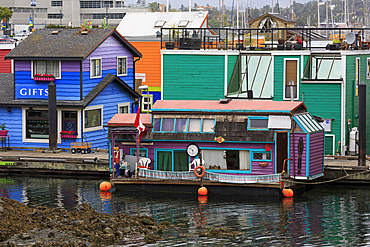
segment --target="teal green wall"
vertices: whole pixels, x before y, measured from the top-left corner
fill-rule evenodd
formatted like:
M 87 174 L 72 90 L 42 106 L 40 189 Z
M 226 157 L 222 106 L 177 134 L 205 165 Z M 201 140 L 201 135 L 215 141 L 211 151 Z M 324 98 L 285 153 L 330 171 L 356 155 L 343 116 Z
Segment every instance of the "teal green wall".
M 197 55 L 171 54 L 169 55 L 163 54 L 163 100 L 218 100 L 225 97 L 224 96 L 225 55 Z M 232 56 L 228 56 L 228 66 L 227 70 L 228 76 L 228 82 L 231 78 L 232 74 L 238 56 L 234 55 Z
M 298 58 L 299 60 L 298 66 L 299 74 L 299 100 L 304 102 L 311 115 L 326 118 L 334 119 L 332 122 L 332 131 L 326 134 L 335 134 L 336 142 L 340 140 L 341 132 L 341 84 L 337 83 L 301 83 L 302 73 L 304 72 L 305 66 L 309 56 L 303 56 L 303 71 L 301 71 L 302 56 L 274 56 L 274 100 L 279 101 L 283 101 L 283 86 L 285 85 L 284 70 L 284 58 Z M 332 146 L 332 138 L 326 138 L 330 143 L 325 143 L 325 154 L 332 154 L 333 149 Z
M 369 119 L 370 115 L 370 80 L 367 79 L 367 58 L 370 57 L 369 55 L 348 55 L 346 58 L 346 115 L 346 120 L 351 119 L 351 128 L 355 126 L 358 127 L 358 117 L 359 109 L 358 96 L 356 96 L 355 83 L 356 70 L 355 67 L 356 62 L 356 58 L 360 58 L 360 82 L 365 82 L 367 86 L 366 89 L 366 95 L 367 99 L 366 104 L 366 115 L 367 113 L 366 119 Z M 366 147 L 367 153 L 370 153 L 370 121 L 366 121 Z M 347 134 L 346 136 L 346 142 L 347 140 Z

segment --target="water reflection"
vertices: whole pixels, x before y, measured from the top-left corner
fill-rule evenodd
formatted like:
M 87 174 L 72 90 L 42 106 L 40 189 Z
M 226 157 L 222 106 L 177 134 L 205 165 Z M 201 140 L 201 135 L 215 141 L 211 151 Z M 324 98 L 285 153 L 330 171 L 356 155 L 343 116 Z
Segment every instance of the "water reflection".
M 6 176 L 0 178 L 0 196 L 11 198 L 31 206 L 43 205 L 71 210 L 77 205 L 83 203 L 89 203 L 97 212 L 113 214 L 126 213 L 130 215 L 142 214 L 152 216 L 158 221 L 168 221 L 173 224 L 170 228 L 164 231 L 165 241 L 156 244 L 160 246 L 171 246 L 179 244 L 203 246 L 210 244 L 217 246 L 232 244 L 240 246 L 255 245 L 285 246 L 300 245 L 307 245 L 320 246 L 324 245 L 335 246 L 369 245 L 370 192 L 365 186 L 338 186 L 328 185 L 317 187 L 293 198 L 276 199 L 220 196 L 201 196 L 185 194 L 170 194 L 127 192 L 118 192 L 113 188 L 109 191 L 100 191 L 99 186 L 103 179 L 71 179 Z M 208 238 L 199 238 L 199 233 L 210 227 L 219 228 L 223 227 L 240 233 L 234 238 L 219 236 Z

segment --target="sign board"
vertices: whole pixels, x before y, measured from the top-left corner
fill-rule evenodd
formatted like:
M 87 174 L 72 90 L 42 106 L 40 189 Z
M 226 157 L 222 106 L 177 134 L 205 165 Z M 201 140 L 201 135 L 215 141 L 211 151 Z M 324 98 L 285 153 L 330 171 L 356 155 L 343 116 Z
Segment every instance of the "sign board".
M 76 131 L 76 121 L 63 121 L 63 130 L 66 131 Z
M 10 166 L 14 165 L 14 162 L 6 162 L 0 161 L 0 165 L 5 166 Z
M 16 99 L 47 99 L 48 97 L 48 85 L 34 85 L 30 86 L 16 86 Z
M 140 79 L 143 81 L 141 82 L 146 82 L 146 73 L 135 73 L 135 79 Z
M 331 132 L 331 119 L 324 119 L 324 121 L 319 123 L 321 124 L 320 125 L 324 128 L 325 132 Z

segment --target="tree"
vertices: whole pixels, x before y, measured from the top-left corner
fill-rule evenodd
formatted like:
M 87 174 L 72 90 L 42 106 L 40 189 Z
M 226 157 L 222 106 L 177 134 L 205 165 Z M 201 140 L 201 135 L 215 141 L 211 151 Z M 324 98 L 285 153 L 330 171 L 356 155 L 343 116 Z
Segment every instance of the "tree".
M 5 20 L 3 19 L 9 20 L 12 16 L 13 11 L 5 7 L 0 7 L 0 20 Z
M 151 2 L 153 3 L 149 3 L 149 5 L 150 9 L 154 12 L 159 9 L 159 5 L 158 2 Z

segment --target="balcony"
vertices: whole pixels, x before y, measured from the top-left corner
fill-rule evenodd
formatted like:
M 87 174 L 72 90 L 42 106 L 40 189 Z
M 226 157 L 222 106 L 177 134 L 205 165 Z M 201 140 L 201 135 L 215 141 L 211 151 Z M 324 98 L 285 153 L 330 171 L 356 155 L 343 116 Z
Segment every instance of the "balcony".
M 362 50 L 369 49 L 370 45 L 368 38 L 370 34 L 370 28 L 283 28 L 261 29 L 241 29 L 219 28 L 162 28 L 160 36 L 161 40 L 161 49 L 174 50 L 252 50 L 260 51 L 261 50 L 355 50 Z

